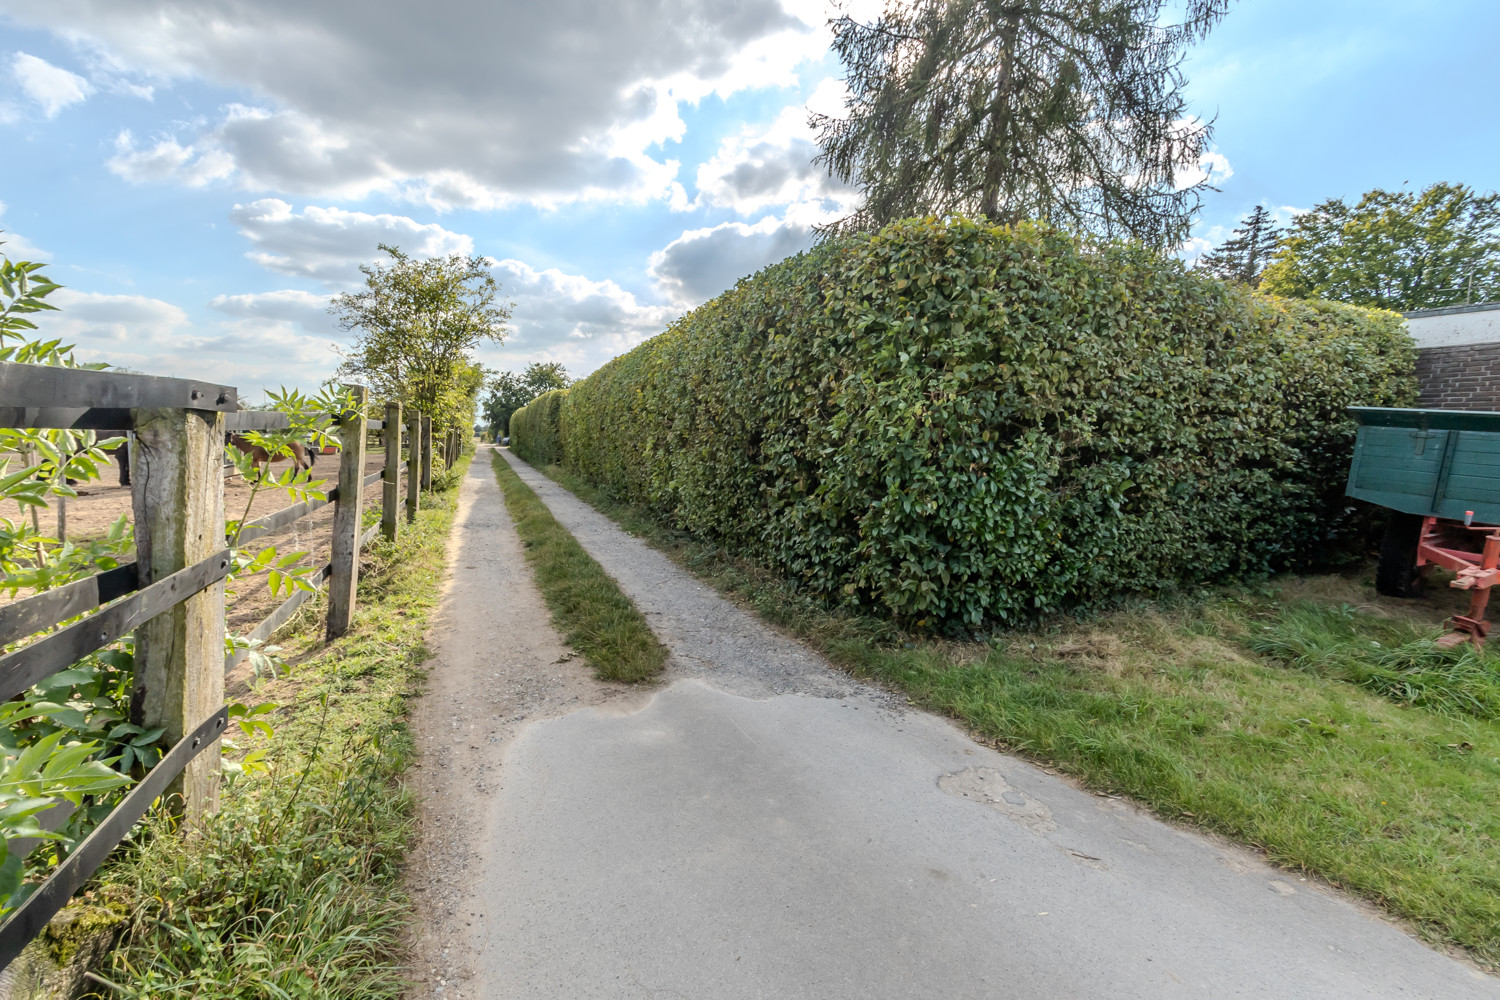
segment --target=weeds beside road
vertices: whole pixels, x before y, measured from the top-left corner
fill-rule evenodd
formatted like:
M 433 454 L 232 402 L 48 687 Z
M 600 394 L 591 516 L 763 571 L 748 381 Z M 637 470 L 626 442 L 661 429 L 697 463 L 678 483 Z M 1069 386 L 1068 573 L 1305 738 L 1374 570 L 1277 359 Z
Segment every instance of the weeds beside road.
M 1429 940 L 1464 947 L 1481 965 L 1500 970 L 1500 785 L 1500 675 L 1498 658 L 1436 649 L 1434 628 L 1415 623 L 1401 605 L 1377 599 L 1366 582 L 1344 577 L 1285 578 L 1268 587 L 1224 589 L 1126 608 L 1086 621 L 1061 620 L 1037 629 L 1005 633 L 989 644 L 944 642 L 901 632 L 886 621 L 831 612 L 758 567 L 660 525 L 638 509 L 618 503 L 556 465 L 546 474 L 713 585 L 810 643 L 847 670 L 899 689 L 915 704 L 959 718 L 981 739 L 1074 775 L 1096 790 L 1128 795 L 1167 817 L 1213 830 L 1261 848 L 1273 862 L 1360 894 L 1408 920 Z
M 414 798 L 400 783 L 413 748 L 405 721 L 407 702 L 419 692 L 427 650 L 422 637 L 441 596 L 447 537 L 456 511 L 457 491 L 423 494 L 421 512 L 395 545 L 377 541 L 365 557 L 356 616 L 349 634 L 329 645 L 321 642 L 321 617 L 306 612 L 280 641 L 293 665 L 280 677 L 244 697 L 279 703 L 274 735 L 264 743 L 268 773 L 241 775 L 224 792 L 222 810 L 194 837 L 160 836 L 149 826 L 135 836 L 136 847 L 101 872 L 88 898 L 126 921 L 120 945 L 97 975 L 107 997 L 174 998 L 284 997 L 373 998 L 401 996 L 406 984 L 401 966 L 409 907 L 399 879 L 413 818 Z M 443 485 L 458 483 L 468 458 L 457 463 Z
M 566 642 L 582 654 L 601 680 L 636 682 L 649 680 L 661 673 L 668 651 L 657 641 L 641 613 L 610 576 L 590 557 L 497 452 L 492 457 L 495 474 L 535 575 L 537 585 L 552 614 L 554 624 Z

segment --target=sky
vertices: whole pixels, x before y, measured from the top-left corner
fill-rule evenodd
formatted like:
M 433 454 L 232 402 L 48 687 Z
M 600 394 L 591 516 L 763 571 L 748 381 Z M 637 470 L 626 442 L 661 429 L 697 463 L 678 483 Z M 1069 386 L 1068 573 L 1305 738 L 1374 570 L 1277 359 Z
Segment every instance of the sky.
M 42 314 L 42 332 L 77 344 L 78 355 L 146 372 L 233 383 L 252 399 L 267 385 L 311 387 L 332 376 L 350 336 L 326 312 L 330 296 L 356 288 L 382 242 L 417 256 L 458 253 L 486 256 L 514 309 L 508 339 L 478 352 L 497 371 L 555 359 L 579 377 L 662 330 L 672 319 L 758 269 L 812 244 L 812 225 L 847 215 L 859 196 L 815 168 L 808 112 L 840 113 L 841 69 L 829 52 L 826 0 L 431 0 L 416 6 L 391 0 L 0 0 L 0 253 L 48 263 L 60 312 Z M 1500 91 L 1500 1 L 1239 0 L 1185 64 L 1190 109 L 1216 130 L 1201 168 L 1213 184 L 1181 255 L 1190 258 L 1223 239 L 1256 204 L 1267 205 L 1283 220 L 1327 198 L 1443 180 L 1500 189 L 1500 138 L 1493 95 Z M 878 11 L 878 0 L 854 0 L 856 16 Z

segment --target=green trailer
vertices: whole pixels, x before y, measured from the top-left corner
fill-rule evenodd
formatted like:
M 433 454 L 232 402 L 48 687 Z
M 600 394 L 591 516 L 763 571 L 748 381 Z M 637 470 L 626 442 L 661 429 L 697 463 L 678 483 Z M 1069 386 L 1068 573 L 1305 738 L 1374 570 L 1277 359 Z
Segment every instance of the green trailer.
M 1500 413 L 1439 410 L 1350 407 L 1359 426 L 1347 486 L 1347 494 L 1393 510 L 1382 546 L 1376 577 L 1377 591 L 1388 596 L 1415 597 L 1432 566 L 1442 566 L 1456 573 L 1452 586 L 1473 591 L 1470 614 L 1450 620 L 1458 639 L 1481 641 L 1489 628 L 1483 617 L 1490 589 L 1500 573 L 1500 423 Z

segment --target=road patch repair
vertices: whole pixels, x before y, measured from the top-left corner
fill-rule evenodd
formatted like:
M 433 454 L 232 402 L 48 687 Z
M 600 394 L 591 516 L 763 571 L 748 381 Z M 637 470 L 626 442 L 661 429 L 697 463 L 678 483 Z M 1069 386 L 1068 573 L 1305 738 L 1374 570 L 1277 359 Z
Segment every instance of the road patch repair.
M 424 843 L 440 829 L 464 865 L 440 893 L 449 915 L 426 932 L 431 973 L 424 996 L 625 997 L 1500 997 L 1500 983 L 1422 944 L 1364 904 L 1267 864 L 1252 851 L 1167 824 L 1120 799 L 1091 794 L 1034 766 L 977 744 L 956 726 L 830 668 L 812 651 L 765 626 L 508 452 L 500 453 L 637 605 L 672 654 L 663 683 L 644 691 L 595 682 L 567 659 L 533 590 L 527 603 L 523 561 L 483 460 L 473 463 L 461 502 L 447 632 L 435 636 L 432 693 L 415 721 L 428 778 L 446 769 L 427 797 Z M 507 706 L 530 689 L 495 665 L 504 661 L 550 693 L 514 710 Z M 489 566 L 507 585 L 466 583 L 464 566 Z M 418 899 L 424 922 L 435 909 Z

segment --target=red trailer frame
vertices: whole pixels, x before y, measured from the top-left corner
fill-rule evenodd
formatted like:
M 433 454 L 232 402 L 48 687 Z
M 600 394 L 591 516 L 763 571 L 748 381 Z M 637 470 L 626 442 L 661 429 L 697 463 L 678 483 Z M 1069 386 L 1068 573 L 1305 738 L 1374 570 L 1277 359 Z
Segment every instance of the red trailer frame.
M 1424 518 L 1417 551 L 1417 569 L 1433 565 L 1440 566 L 1457 574 L 1448 586 L 1458 589 L 1471 591 L 1470 607 L 1468 615 L 1455 615 L 1446 622 L 1451 631 L 1439 641 L 1446 646 L 1454 646 L 1469 640 L 1482 647 L 1491 626 L 1485 617 L 1491 589 L 1500 579 L 1500 526 L 1473 526 L 1471 510 L 1463 523 L 1434 517 Z M 1443 544 L 1454 529 L 1483 534 L 1481 551 L 1452 548 Z

